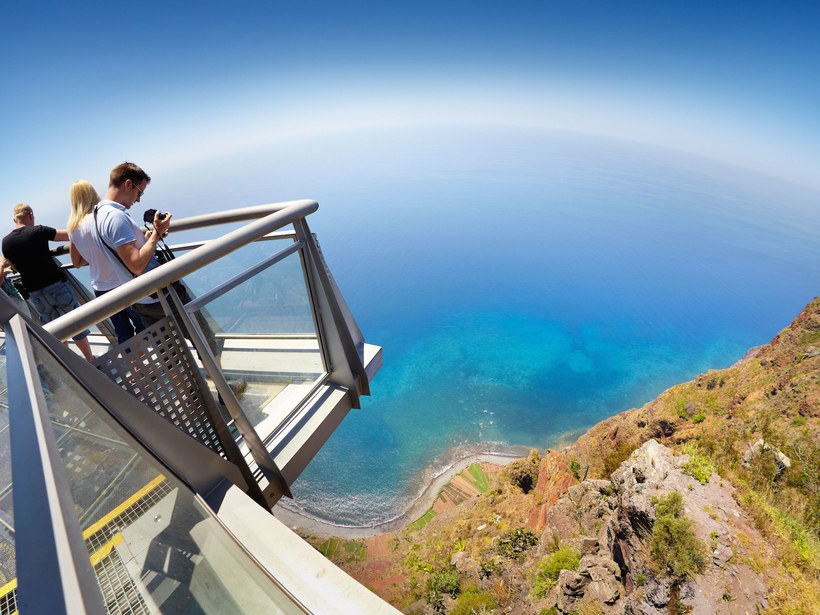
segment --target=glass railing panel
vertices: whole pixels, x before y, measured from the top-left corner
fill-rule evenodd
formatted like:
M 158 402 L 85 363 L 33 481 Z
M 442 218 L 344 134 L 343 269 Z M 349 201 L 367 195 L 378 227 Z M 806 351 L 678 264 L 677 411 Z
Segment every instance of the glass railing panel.
M 32 339 L 33 349 L 66 476 L 92 564 L 109 613 L 292 613 L 301 612 L 267 574 L 241 549 L 202 503 L 182 484 L 125 438 L 115 432 L 100 418 L 104 410 L 37 340 Z
M 222 370 L 232 383 L 243 383 L 238 397 L 248 418 L 264 439 L 282 422 L 326 372 L 300 255 L 297 250 L 207 302 L 200 312 L 210 324 L 217 337 Z M 223 282 L 243 273 L 288 245 L 293 245 L 291 240 L 259 242 L 239 251 L 231 264 L 220 263 L 220 274 L 212 269 L 209 279 Z M 192 287 L 202 289 L 202 285 L 188 276 L 185 281 Z
M 202 295 L 274 254 L 293 245 L 294 239 L 291 235 L 283 238 L 252 242 L 204 266 L 188 275 L 184 278 L 185 282 L 196 295 Z M 186 251 L 181 251 L 178 256 L 189 253 Z
M 9 426 L 9 410 L 5 346 L 0 346 L 0 613 L 12 613 L 16 608 L 16 553 L 14 535 L 14 517 L 12 493 L 11 452 Z

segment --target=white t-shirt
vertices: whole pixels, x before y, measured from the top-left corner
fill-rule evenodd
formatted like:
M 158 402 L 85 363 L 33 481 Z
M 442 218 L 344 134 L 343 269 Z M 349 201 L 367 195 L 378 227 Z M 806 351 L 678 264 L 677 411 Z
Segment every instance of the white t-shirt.
M 134 222 L 123 205 L 109 200 L 103 200 L 96 206 L 97 212 L 96 228 L 94 213 L 90 213 L 85 216 L 76 230 L 70 234 L 70 240 L 83 258 L 89 263 L 92 286 L 97 291 L 109 291 L 133 279 L 133 275 L 125 266 L 102 242 L 114 249 L 134 241 L 139 250 L 146 242 L 143 230 Z M 159 265 L 156 257 L 152 257 L 144 271 L 150 270 Z M 153 303 L 158 300 L 146 297 L 138 303 Z

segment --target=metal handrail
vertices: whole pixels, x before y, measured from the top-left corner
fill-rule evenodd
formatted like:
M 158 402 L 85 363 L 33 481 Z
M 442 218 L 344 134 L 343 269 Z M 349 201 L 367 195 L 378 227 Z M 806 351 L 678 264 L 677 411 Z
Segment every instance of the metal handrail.
M 257 218 L 256 221 L 230 232 L 146 273 L 46 324 L 44 328 L 62 341 L 94 325 L 105 318 L 129 306 L 152 293 L 271 232 L 316 212 L 319 204 L 312 200 L 300 200 L 245 208 L 187 218 L 172 223 L 172 230 L 178 231 Z
M 298 200 L 285 202 L 253 206 L 193 216 L 171 221 L 169 232 L 181 232 L 210 226 L 257 219 L 272 213 L 278 212 L 298 204 L 315 201 L 309 200 Z

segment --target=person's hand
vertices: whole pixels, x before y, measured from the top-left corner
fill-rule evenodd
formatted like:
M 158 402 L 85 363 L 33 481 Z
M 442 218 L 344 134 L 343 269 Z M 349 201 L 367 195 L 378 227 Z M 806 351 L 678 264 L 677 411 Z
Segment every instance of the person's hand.
M 157 233 L 159 237 L 163 237 L 167 235 L 168 229 L 170 225 L 172 215 L 168 211 L 164 212 L 164 217 L 160 219 L 161 212 L 157 211 L 154 216 L 153 224 L 154 228 Z

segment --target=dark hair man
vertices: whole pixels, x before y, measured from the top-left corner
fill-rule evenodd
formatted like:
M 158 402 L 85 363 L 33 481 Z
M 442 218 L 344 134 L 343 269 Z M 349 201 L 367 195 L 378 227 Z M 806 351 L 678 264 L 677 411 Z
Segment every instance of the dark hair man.
M 158 241 L 166 234 L 170 225 L 171 213 L 154 213 L 153 228 L 146 235 L 128 214 L 128 210 L 141 199 L 151 179 L 142 169 L 132 162 L 124 162 L 111 170 L 108 190 L 90 217 L 91 238 L 81 246 L 78 239 L 77 247 L 83 256 L 101 276 L 109 276 L 103 287 L 97 279 L 97 288 L 110 290 L 159 265 L 155 254 Z M 160 301 L 149 296 L 144 298 L 132 306 L 140 316 L 144 325 L 149 327 L 165 317 Z M 213 330 L 203 315 L 198 310 L 194 315 L 214 356 L 219 360 L 219 350 Z M 191 298 L 183 284 L 177 290 L 183 303 L 189 302 Z M 238 388 L 244 390 L 245 383 L 239 383 Z M 172 311 L 177 312 L 172 303 Z M 92 260 L 97 260 L 96 267 Z M 87 252 L 84 245 L 90 248 Z M 82 230 L 84 222 L 78 230 Z M 236 394 L 242 393 L 235 389 Z
M 23 283 L 30 295 L 30 300 L 44 324 L 80 306 L 62 268 L 55 260 L 49 249 L 49 242 L 68 241 L 67 231 L 34 223 L 34 212 L 28 204 L 18 204 L 14 209 L 14 220 L 16 227 L 2 241 L 2 253 L 20 275 Z M 90 361 L 94 359 L 87 337 L 91 331 L 85 330 L 72 338 L 86 359 Z
M 109 185 L 104 197 L 72 236 L 78 250 L 85 260 L 91 263 L 95 292 L 112 290 L 141 274 L 158 266 L 159 262 L 155 256 L 157 243 L 170 227 L 171 214 L 158 212 L 154 215 L 153 228 L 146 235 L 128 213 L 132 206 L 140 201 L 151 179 L 142 169 L 132 162 L 124 162 L 111 171 Z M 147 328 L 166 316 L 158 299 L 149 296 L 142 299 L 132 306 Z M 207 327 L 198 314 L 197 319 L 202 327 Z M 184 296 L 182 300 L 186 302 L 190 297 Z
M 82 258 L 91 265 L 92 284 L 97 297 L 120 286 L 147 270 L 153 269 L 159 264 L 154 255 L 160 237 L 167 231 L 171 217 L 167 212 L 163 220 L 158 213 L 154 220 L 154 229 L 146 235 L 127 213 L 131 207 L 141 199 L 151 178 L 134 163 L 124 162 L 111 171 L 109 186 L 104 198 L 82 220 L 78 227 L 72 234 L 72 244 Z M 145 297 L 132 307 L 142 316 L 142 306 L 150 306 L 155 308 L 154 312 L 162 314 L 157 298 Z M 124 323 L 115 323 L 119 342 L 133 335 L 134 329 Z M 144 323 L 147 327 L 159 318 L 144 318 Z

